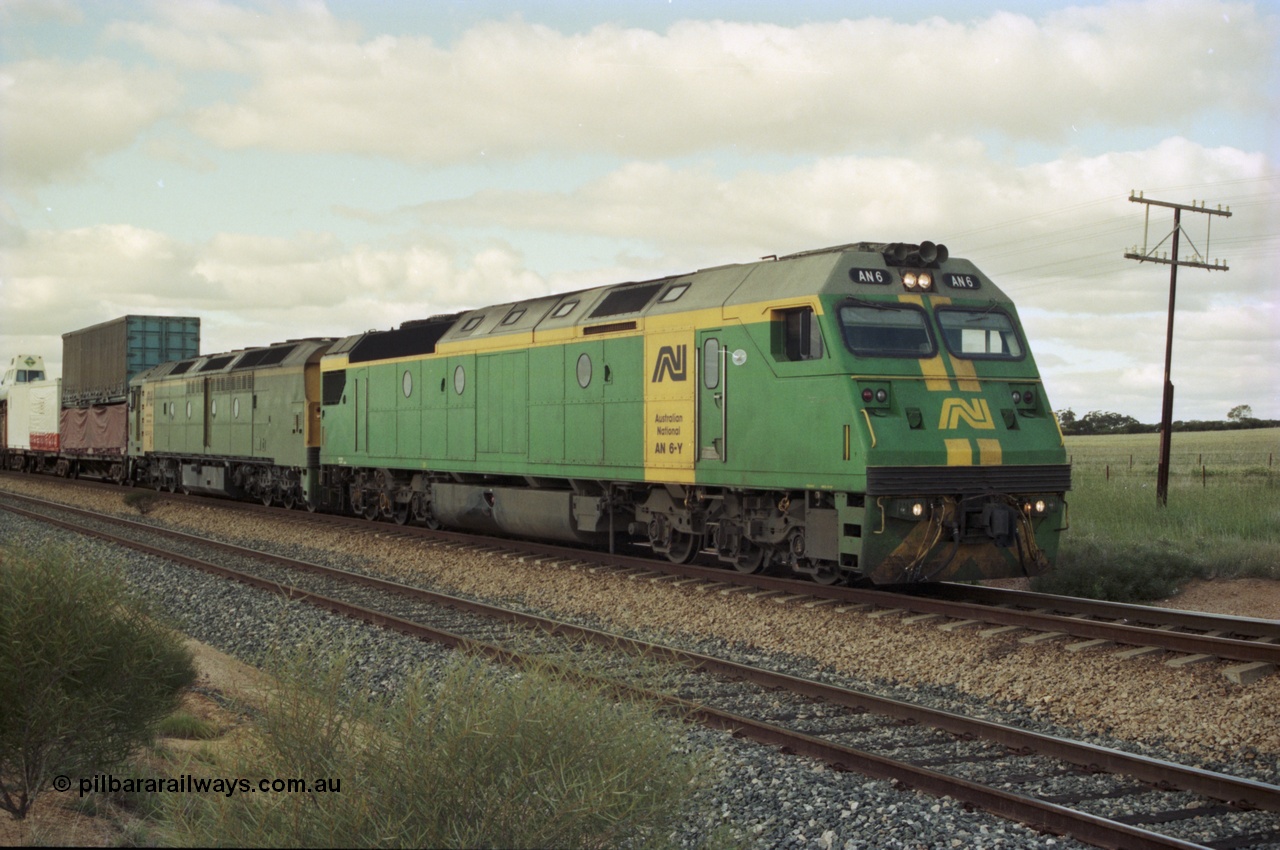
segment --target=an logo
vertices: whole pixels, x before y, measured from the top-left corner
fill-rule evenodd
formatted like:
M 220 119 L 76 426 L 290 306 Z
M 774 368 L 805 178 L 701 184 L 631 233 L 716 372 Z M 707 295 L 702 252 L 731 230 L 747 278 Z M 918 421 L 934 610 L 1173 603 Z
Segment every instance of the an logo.
M 672 381 L 687 381 L 687 345 L 674 346 L 662 346 L 659 351 L 651 383 L 663 382 L 665 376 L 669 376 Z
M 981 398 L 969 400 L 958 398 L 946 398 L 943 402 L 939 424 L 939 430 L 947 430 L 956 429 L 962 420 L 973 428 L 989 430 L 996 427 L 987 401 Z

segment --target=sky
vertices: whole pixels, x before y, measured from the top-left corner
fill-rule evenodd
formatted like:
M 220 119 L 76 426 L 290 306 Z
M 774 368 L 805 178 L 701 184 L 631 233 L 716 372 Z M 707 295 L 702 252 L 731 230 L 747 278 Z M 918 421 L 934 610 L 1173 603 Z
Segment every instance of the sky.
M 1123 258 L 1137 246 L 1169 248 L 1172 211 L 1129 201 L 1131 190 L 1164 201 L 1230 208 L 1231 218 L 1183 212 L 1182 253 L 1225 263 L 1229 271 L 1179 269 L 1173 359 L 1176 419 L 1221 419 L 1242 403 L 1260 418 L 1280 418 L 1280 2 L 1194 0 L 1127 2 L 640 0 L 628 2 L 469 0 L 342 0 L 299 2 L 0 0 L 0 361 L 32 352 L 60 371 L 61 334 L 127 314 L 199 315 L 205 353 L 311 336 L 341 336 L 447 312 L 583 287 L 650 278 L 856 241 L 939 242 L 976 264 L 1015 300 L 1053 407 L 1120 412 L 1147 423 L 1159 421 L 1170 267 Z

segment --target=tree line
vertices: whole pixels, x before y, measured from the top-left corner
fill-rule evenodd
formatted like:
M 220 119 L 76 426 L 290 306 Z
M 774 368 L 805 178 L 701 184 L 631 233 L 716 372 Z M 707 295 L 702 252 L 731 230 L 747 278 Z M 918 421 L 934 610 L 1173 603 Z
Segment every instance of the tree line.
M 1159 424 L 1145 424 L 1128 415 L 1106 411 L 1091 411 L 1079 417 L 1070 407 L 1056 413 L 1063 435 L 1123 434 L 1154 433 L 1159 432 Z M 1255 419 L 1250 405 L 1242 404 L 1231 409 L 1224 420 L 1175 420 L 1172 424 L 1172 431 L 1179 432 L 1230 430 L 1241 430 L 1274 427 L 1280 427 L 1280 420 Z

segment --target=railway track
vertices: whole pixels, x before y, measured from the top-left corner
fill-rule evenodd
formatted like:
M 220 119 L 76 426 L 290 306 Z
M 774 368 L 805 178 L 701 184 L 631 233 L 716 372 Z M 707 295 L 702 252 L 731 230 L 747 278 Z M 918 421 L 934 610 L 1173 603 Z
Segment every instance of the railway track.
M 364 534 L 403 536 L 493 549 L 535 559 L 581 561 L 637 574 L 701 582 L 704 587 L 726 593 L 747 591 L 771 595 L 779 603 L 830 605 L 877 618 L 897 617 L 905 623 L 931 623 L 947 631 L 972 628 L 985 637 L 1026 632 L 1017 639 L 1029 644 L 1056 642 L 1066 651 L 1113 651 L 1123 659 L 1164 655 L 1166 665 L 1174 668 L 1217 662 L 1223 675 L 1234 684 L 1248 685 L 1280 669 L 1280 620 L 1263 620 L 958 584 L 914 585 L 877 589 L 822 586 L 803 580 L 734 572 L 708 561 L 683 566 L 639 552 L 614 554 L 565 546 L 374 522 L 354 517 L 312 514 L 252 503 L 216 501 L 218 508 L 268 515 L 279 520 L 337 526 Z M 159 493 L 155 496 L 210 507 L 210 499 Z M 59 482 L 119 493 L 119 487 L 82 482 Z
M 289 559 L 47 502 L 26 513 L 86 533 L 90 533 L 407 634 L 444 643 L 510 663 L 520 663 L 530 648 L 522 639 L 519 652 L 508 645 L 512 624 L 531 629 L 548 641 L 591 641 L 609 649 L 677 665 L 682 673 L 659 694 L 640 684 L 615 683 L 618 690 L 667 703 L 674 711 L 713 727 L 937 795 L 944 795 L 1041 829 L 1106 847 L 1280 847 L 1280 787 L 1023 730 L 767 670 L 718 657 L 645 642 L 349 572 Z M 5 493 L 5 508 L 13 511 L 17 497 Z M 558 651 L 540 643 L 535 652 L 555 655 Z M 51 514 L 75 514 L 77 520 L 57 519 Z M 128 529 L 124 535 L 105 526 Z

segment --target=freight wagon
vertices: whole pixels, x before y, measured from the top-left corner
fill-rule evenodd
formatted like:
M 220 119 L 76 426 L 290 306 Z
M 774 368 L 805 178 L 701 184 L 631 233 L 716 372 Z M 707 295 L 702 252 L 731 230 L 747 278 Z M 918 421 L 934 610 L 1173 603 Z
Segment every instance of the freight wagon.
M 60 422 L 61 452 L 56 471 L 59 475 L 92 477 L 121 482 L 128 476 L 127 445 L 127 395 L 129 382 L 137 375 L 161 363 L 198 356 L 200 343 L 200 319 L 195 317 L 129 315 L 63 335 L 62 409 Z

